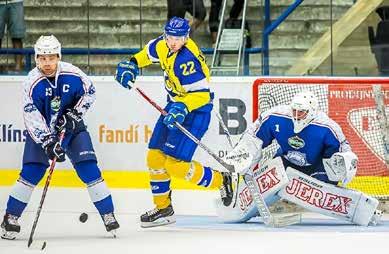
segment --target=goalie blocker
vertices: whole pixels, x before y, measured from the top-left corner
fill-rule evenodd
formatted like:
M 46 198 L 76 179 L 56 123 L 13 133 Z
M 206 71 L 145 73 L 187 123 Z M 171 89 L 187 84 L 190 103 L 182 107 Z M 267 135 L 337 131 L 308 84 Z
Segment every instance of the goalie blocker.
M 254 171 L 253 179 L 268 205 L 273 204 L 281 198 L 300 206 L 310 211 L 353 223 L 359 225 L 366 226 L 370 224 L 375 225 L 379 219 L 380 214 L 376 214 L 376 210 L 379 202 L 374 198 L 357 191 L 340 187 L 325 183 L 304 174 L 290 167 L 285 171 L 281 158 L 279 157 L 268 161 L 261 167 Z M 258 215 L 258 211 L 255 205 L 248 189 L 245 183 L 241 182 L 239 185 L 236 204 L 225 207 L 221 203 L 217 203 L 217 214 L 224 222 L 244 222 Z

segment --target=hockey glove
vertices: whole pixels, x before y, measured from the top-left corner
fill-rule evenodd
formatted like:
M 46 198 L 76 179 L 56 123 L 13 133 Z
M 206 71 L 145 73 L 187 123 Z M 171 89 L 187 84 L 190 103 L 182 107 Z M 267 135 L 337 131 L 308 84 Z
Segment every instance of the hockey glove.
M 117 68 L 115 76 L 115 80 L 121 84 L 124 88 L 131 89 L 132 85 L 131 83 L 134 83 L 139 73 L 139 69 L 138 66 L 135 62 L 131 61 L 121 61 L 117 66 Z
M 84 122 L 82 118 L 82 114 L 78 112 L 74 109 L 73 108 L 71 109 L 67 109 L 64 115 L 63 115 L 58 119 L 56 127 L 57 131 L 60 132 L 65 129 L 67 133 L 68 132 L 72 132 L 77 133 L 85 129 L 85 127 Z
M 50 135 L 46 137 L 45 137 L 42 144 L 42 148 L 43 148 L 47 156 L 50 160 L 54 160 L 52 159 L 57 158 L 57 162 L 61 162 L 65 161 L 65 152 L 61 146 L 59 142 L 59 138 L 54 135 Z
M 188 110 L 185 104 L 181 102 L 174 102 L 168 113 L 163 120 L 163 123 L 171 130 L 177 129 L 176 128 L 174 124 L 176 122 L 180 124 L 181 124 L 184 122 L 185 118 L 188 113 Z
M 263 142 L 254 135 L 248 131 L 243 134 L 239 142 L 232 151 L 228 152 L 225 161 L 229 164 L 234 166 L 236 171 L 242 174 L 246 173 L 259 162 L 262 157 L 262 146 Z

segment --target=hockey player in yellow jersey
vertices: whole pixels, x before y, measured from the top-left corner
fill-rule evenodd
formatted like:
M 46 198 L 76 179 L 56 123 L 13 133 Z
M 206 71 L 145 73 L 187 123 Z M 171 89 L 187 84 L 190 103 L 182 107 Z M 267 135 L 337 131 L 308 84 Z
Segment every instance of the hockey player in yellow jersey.
M 170 184 L 171 176 L 186 180 L 200 186 L 220 189 L 222 201 L 227 207 L 232 201 L 232 188 L 231 177 L 229 173 L 219 172 L 192 160 L 197 145 L 174 126 L 175 121 L 180 123 L 198 139 L 202 138 L 208 128 L 211 116 L 213 94 L 210 90 L 209 84 L 210 74 L 203 55 L 196 44 L 189 36 L 190 29 L 188 21 L 182 18 L 174 17 L 165 24 L 163 35 L 152 40 L 139 52 L 131 57 L 129 61 L 123 61 L 118 64 L 115 79 L 124 87 L 130 89 L 139 72 L 139 68 L 144 68 L 154 63 L 159 64 L 164 72 L 165 88 L 168 95 L 168 100 L 164 111 L 169 113 L 165 116 L 160 116 L 155 125 L 148 147 L 147 160 L 150 176 L 150 183 L 155 209 L 147 212 L 141 216 L 141 227 L 148 227 L 164 225 L 175 222 L 174 212 L 171 202 L 171 193 Z

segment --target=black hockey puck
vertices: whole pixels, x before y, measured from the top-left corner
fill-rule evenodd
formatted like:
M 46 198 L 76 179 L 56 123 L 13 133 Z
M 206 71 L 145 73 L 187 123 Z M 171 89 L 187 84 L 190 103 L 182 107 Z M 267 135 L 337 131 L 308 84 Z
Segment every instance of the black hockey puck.
M 82 213 L 79 217 L 80 222 L 85 223 L 86 222 L 88 218 L 88 214 L 84 213 Z

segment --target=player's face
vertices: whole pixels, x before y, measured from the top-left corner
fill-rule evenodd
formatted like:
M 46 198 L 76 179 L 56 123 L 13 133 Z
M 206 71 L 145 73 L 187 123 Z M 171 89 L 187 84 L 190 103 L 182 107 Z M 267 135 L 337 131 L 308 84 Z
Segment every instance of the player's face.
M 165 38 L 165 40 L 169 48 L 172 52 L 176 52 L 181 49 L 184 44 L 185 44 L 187 39 L 186 38 L 185 36 L 176 36 L 166 35 Z
M 296 120 L 302 120 L 306 118 L 308 113 L 308 111 L 306 110 L 302 110 L 292 109 L 293 118 Z
M 37 60 L 38 67 L 42 73 L 46 76 L 52 76 L 56 73 L 59 60 L 60 60 L 58 55 L 56 54 L 52 54 L 48 55 L 38 55 Z

